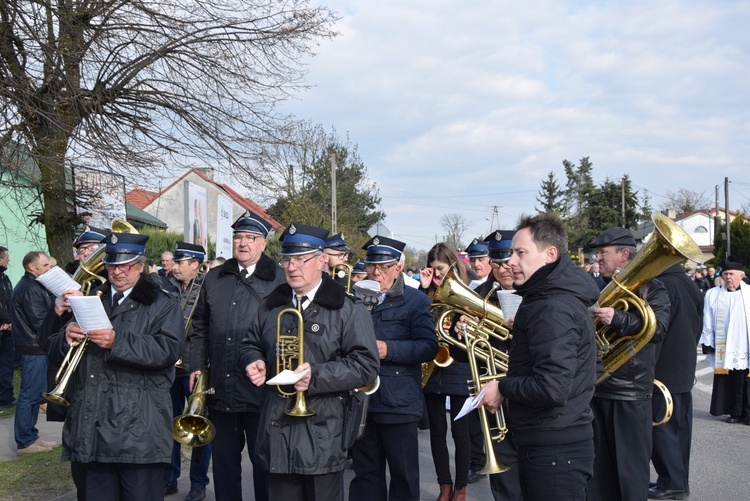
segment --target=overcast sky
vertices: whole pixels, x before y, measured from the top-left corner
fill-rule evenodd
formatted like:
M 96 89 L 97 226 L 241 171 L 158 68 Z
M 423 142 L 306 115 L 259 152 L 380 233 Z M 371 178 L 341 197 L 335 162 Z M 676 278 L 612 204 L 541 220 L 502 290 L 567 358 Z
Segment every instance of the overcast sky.
M 322 43 L 308 66 L 307 82 L 314 87 L 284 105 L 284 110 L 350 135 L 380 192 L 387 225 L 397 239 L 426 250 L 445 234 L 439 223 L 443 213 L 460 213 L 472 223 L 463 241 L 489 232 L 495 205 L 501 228 L 512 228 L 522 213 L 534 213 L 541 183 L 552 170 L 562 186 L 566 183 L 561 161 L 591 157 L 596 184 L 628 174 L 640 196 L 648 189 L 653 208 L 663 204 L 665 193 L 682 187 L 705 193 L 713 202 L 715 186 L 730 178 L 730 209 L 750 203 L 748 92 L 750 84 L 750 1 L 507 1 L 323 0 L 323 4 L 340 14 L 336 39 Z

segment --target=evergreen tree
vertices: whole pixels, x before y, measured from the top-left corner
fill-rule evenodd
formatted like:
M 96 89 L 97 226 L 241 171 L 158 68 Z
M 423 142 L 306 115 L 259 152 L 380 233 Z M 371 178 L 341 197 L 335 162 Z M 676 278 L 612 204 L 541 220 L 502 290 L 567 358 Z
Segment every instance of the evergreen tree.
M 536 212 L 554 212 L 561 216 L 565 208 L 564 193 L 558 184 L 553 171 L 550 171 L 546 180 L 542 182 L 541 188 L 536 200 L 541 204 L 541 208 L 535 207 Z
M 737 213 L 735 217 L 730 223 L 730 231 L 731 255 L 738 259 L 743 265 L 746 271 L 750 269 L 750 223 L 742 213 Z M 719 265 L 725 261 L 726 257 L 726 240 L 720 238 L 716 240 L 719 244 L 715 252 L 715 262 Z M 722 224 L 720 230 L 720 235 L 726 235 L 726 225 Z

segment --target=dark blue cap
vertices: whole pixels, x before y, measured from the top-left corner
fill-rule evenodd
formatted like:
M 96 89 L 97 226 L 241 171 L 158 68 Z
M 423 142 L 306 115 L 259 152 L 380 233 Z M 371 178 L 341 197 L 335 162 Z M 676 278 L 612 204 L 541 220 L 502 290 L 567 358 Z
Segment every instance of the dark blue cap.
M 361 260 L 359 260 L 353 265 L 352 270 L 352 274 L 366 274 L 365 267 L 365 263 Z
M 382 263 L 401 259 L 402 254 L 406 244 L 397 240 L 382 236 L 376 235 L 367 242 L 363 247 L 366 253 L 365 263 Z
M 82 245 L 88 243 L 100 243 L 104 242 L 105 238 L 111 233 L 110 230 L 91 227 L 87 226 L 83 232 L 77 237 L 73 244 L 73 248 L 77 248 Z
M 466 254 L 467 252 L 469 258 L 476 258 L 485 257 L 489 255 L 489 247 L 486 241 L 481 241 L 475 238 L 471 243 L 466 249 Z
M 260 234 L 267 237 L 271 228 L 270 224 L 259 216 L 247 210 L 243 215 L 238 218 L 232 225 L 233 231 L 234 233 L 241 232 Z
M 489 256 L 492 261 L 499 261 L 503 262 L 508 260 L 512 254 L 512 239 L 516 232 L 515 230 L 496 230 L 483 239 L 488 243 L 489 251 Z
M 175 249 L 173 253 L 173 262 L 191 259 L 197 259 L 201 262 L 205 260 L 205 251 L 203 246 L 184 242 L 177 242 L 175 245 Z
M 122 264 L 130 262 L 136 259 L 137 257 L 145 254 L 145 245 L 149 238 L 148 235 L 125 233 L 112 233 L 105 238 L 106 245 L 105 254 L 103 261 L 106 264 Z
M 634 235 L 630 230 L 620 227 L 610 227 L 605 230 L 594 240 L 587 245 L 591 249 L 608 246 L 623 246 L 636 247 L 636 243 Z
M 284 231 L 280 238 L 282 244 L 281 255 L 286 256 L 304 254 L 316 251 L 323 251 L 329 231 L 322 228 L 296 223 L 292 223 Z
M 342 233 L 337 233 L 330 236 L 326 239 L 325 248 L 329 248 L 337 251 L 346 252 L 350 252 L 350 247 L 345 243 L 344 237 Z

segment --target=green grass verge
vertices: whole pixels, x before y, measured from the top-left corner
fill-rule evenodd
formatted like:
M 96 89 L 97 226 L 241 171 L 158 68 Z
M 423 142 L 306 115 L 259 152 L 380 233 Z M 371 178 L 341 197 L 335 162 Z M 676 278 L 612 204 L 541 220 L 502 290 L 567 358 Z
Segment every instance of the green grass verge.
M 0 462 L 0 500 L 6 501 L 20 501 L 54 499 L 73 490 L 74 486 L 70 473 L 70 462 L 60 460 L 62 447 L 58 447 L 49 452 L 37 453 L 20 457 L 13 460 Z

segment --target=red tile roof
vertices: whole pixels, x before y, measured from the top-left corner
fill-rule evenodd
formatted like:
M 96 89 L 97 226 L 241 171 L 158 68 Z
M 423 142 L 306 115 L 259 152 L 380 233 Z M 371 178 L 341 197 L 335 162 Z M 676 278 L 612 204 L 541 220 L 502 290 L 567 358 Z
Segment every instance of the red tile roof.
M 141 189 L 134 189 L 126 194 L 126 201 L 132 204 L 140 209 L 143 209 L 156 199 L 159 195 L 159 193 Z

